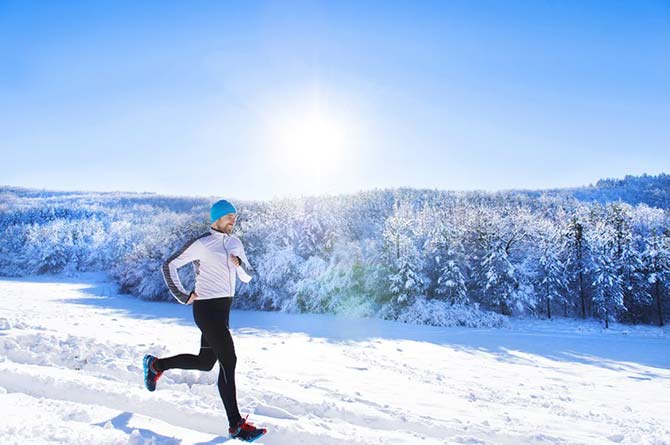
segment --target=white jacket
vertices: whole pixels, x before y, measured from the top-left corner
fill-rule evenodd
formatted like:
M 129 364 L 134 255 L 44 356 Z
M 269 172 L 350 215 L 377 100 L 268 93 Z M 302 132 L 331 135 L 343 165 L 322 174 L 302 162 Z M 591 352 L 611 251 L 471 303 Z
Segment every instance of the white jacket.
M 177 270 L 188 263 L 194 262 L 196 275 L 195 288 L 199 300 L 226 297 L 233 297 L 235 292 L 236 276 L 246 283 L 251 280 L 253 272 L 245 254 L 241 241 L 237 237 L 218 231 L 210 226 L 209 231 L 188 241 L 185 245 L 166 260 L 162 267 L 163 276 L 170 292 L 180 303 L 186 304 L 190 294 L 182 285 Z M 235 267 L 231 254 L 237 256 L 240 260 L 240 266 Z

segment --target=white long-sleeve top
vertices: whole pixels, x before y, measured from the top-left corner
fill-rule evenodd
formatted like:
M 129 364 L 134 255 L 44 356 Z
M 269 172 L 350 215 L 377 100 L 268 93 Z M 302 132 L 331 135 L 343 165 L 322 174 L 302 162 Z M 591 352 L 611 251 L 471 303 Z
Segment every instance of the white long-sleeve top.
M 191 292 L 185 290 L 180 280 L 177 270 L 188 263 L 194 262 L 196 275 L 195 284 L 195 290 L 199 300 L 234 296 L 235 292 L 236 276 L 246 283 L 250 281 L 253 275 L 253 270 L 245 254 L 243 245 L 238 238 L 210 227 L 208 232 L 194 238 L 189 241 L 165 261 L 162 267 L 163 276 L 170 293 L 181 303 L 185 305 Z M 240 266 L 235 267 L 231 254 L 237 256 L 240 260 Z

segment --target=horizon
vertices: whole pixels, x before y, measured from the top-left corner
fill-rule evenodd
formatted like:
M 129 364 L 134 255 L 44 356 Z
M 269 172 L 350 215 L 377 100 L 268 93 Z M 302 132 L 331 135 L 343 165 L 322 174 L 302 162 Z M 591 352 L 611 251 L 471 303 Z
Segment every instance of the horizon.
M 629 177 L 635 178 L 648 177 L 655 178 L 661 176 L 669 176 L 670 173 L 661 172 L 657 174 L 643 173 L 639 175 L 633 175 L 629 174 L 622 177 L 616 177 L 600 178 L 593 182 L 586 184 L 563 187 L 529 189 L 531 188 L 499 189 L 494 190 L 476 189 L 459 190 L 432 188 L 424 188 L 407 186 L 389 187 L 379 187 L 348 192 L 336 193 L 329 193 L 294 196 L 275 196 L 265 199 L 245 199 L 232 196 L 225 198 L 237 201 L 259 202 L 288 199 L 323 198 L 338 196 L 345 196 L 374 191 L 395 190 L 401 189 L 422 190 L 427 190 L 440 192 L 467 193 L 490 193 L 521 192 L 546 192 L 576 189 L 593 187 L 597 187 L 597 182 L 611 180 L 615 181 L 624 180 Z M 14 188 L 32 191 L 67 193 L 97 193 L 104 194 L 108 193 L 133 194 L 146 194 L 172 198 L 217 198 L 217 195 L 178 195 L 149 191 L 115 190 L 87 190 L 38 188 L 5 184 L 1 184 L 0 189 L 7 188 Z
M 495 1 L 403 4 L 298 1 L 288 6 L 279 2 L 231 4 L 211 2 L 185 5 L 156 2 L 74 3 L 54 4 L 9 1 L 0 3 L 0 95 L 5 105 L 0 112 L 0 155 L 4 159 L 3 181 L 41 190 L 122 191 L 178 196 L 232 196 L 247 201 L 357 193 L 365 190 L 403 188 L 457 191 L 549 190 L 585 186 L 599 179 L 670 172 L 670 107 L 670 56 L 665 42 L 670 41 L 670 3 L 659 1 L 620 3 L 590 2 L 530 3 Z

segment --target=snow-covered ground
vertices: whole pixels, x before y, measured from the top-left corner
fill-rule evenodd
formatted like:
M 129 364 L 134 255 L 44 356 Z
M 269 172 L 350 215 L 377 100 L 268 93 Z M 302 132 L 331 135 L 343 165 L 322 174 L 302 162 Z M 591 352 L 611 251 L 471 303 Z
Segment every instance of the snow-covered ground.
M 373 320 L 348 320 L 330 316 L 234 311 L 230 319 L 238 357 L 237 373 L 239 408 L 253 422 L 270 430 L 261 442 L 266 445 L 387 444 L 579 444 L 619 443 L 670 444 L 670 331 L 652 327 L 631 327 L 614 324 L 607 332 L 596 322 L 515 320 L 504 329 L 439 328 Z M 198 351 L 200 335 L 192 320 L 191 307 L 166 303 L 152 303 L 117 294 L 115 286 L 103 274 L 83 274 L 78 278 L 42 277 L 0 280 L 0 444 L 226 444 L 226 417 L 215 385 L 217 372 L 167 370 L 152 394 L 142 386 L 141 358 L 147 351 L 161 356 Z

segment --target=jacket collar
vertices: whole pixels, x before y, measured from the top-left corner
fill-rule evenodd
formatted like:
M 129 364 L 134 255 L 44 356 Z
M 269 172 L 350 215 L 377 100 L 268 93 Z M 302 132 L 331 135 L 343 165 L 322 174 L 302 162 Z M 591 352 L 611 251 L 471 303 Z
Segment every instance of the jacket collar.
M 213 235 L 224 239 L 229 237 L 230 235 L 226 233 L 220 231 L 210 226 L 209 228 L 209 232 Z

